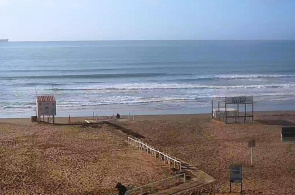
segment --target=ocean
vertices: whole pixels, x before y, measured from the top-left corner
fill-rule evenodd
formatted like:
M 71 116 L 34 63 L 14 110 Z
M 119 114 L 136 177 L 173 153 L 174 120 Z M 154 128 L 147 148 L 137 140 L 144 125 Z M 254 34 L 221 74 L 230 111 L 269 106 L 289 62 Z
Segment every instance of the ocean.
M 93 114 L 97 115 L 128 114 L 183 114 L 206 113 L 211 112 L 211 98 L 216 97 L 253 95 L 255 103 L 253 108 L 257 111 L 282 110 L 295 110 L 295 41 L 84 41 L 79 42 L 14 42 L 0 43 L 0 117 L 29 117 L 35 114 L 35 101 L 36 95 L 55 95 L 57 102 L 57 116 L 88 116 Z

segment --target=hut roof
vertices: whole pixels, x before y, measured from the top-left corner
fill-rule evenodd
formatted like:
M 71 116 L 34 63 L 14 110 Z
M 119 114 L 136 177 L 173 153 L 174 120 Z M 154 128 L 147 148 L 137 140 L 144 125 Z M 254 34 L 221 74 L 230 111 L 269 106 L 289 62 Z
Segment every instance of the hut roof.
M 56 101 L 54 96 L 38 96 L 37 99 L 38 102 L 55 102 Z

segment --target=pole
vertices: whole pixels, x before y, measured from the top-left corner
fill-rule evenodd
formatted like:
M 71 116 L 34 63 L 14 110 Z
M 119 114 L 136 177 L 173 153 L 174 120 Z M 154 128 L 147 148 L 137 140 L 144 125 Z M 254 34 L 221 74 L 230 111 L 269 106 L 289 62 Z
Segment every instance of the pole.
M 245 124 L 246 120 L 246 116 L 247 108 L 246 109 L 247 105 L 245 103 L 245 108 L 244 121 Z
M 213 98 L 212 100 L 212 120 L 213 118 Z
M 68 118 L 69 125 L 71 123 L 70 116 L 69 114 L 69 120 Z
M 227 124 L 227 115 L 226 106 L 226 102 L 225 104 L 224 109 L 225 113 L 224 111 L 225 120 L 225 124 Z
M 37 115 L 39 119 L 38 112 L 38 103 L 37 90 L 35 85 L 35 87 L 36 101 L 36 105 L 37 103 L 36 108 L 36 117 Z M 40 118 L 39 121 L 40 123 Z
M 238 106 L 238 119 L 240 123 L 239 111 L 239 104 L 237 104 Z
M 253 167 L 253 147 L 250 147 L 251 159 L 251 167 Z
M 238 111 L 236 112 L 235 115 L 236 120 L 235 120 L 237 124 L 237 118 L 239 117 L 236 117 L 240 114 L 236 113 L 240 111 Z M 239 110 L 238 106 L 239 108 L 239 104 L 237 104 L 237 110 L 238 110 Z
M 254 119 L 254 106 L 252 101 L 252 123 Z
M 220 122 L 220 103 L 218 101 L 218 112 L 219 118 L 218 116 Z

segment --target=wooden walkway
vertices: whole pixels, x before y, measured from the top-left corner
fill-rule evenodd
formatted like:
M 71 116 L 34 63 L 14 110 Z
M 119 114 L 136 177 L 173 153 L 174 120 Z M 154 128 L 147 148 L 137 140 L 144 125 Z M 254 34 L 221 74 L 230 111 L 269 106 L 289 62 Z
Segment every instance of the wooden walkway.
M 205 183 L 197 181 L 189 181 L 191 182 L 187 182 L 174 187 L 170 188 L 166 190 L 160 191 L 156 193 L 152 194 L 153 195 L 169 195 L 167 194 L 171 195 L 174 194 L 183 193 L 187 191 L 194 190 L 202 187 L 208 184 L 206 183 Z
M 164 195 L 162 194 L 169 195 L 186 194 L 186 192 L 196 191 L 200 190 L 209 184 L 215 181 L 215 179 L 206 173 L 191 165 L 190 164 L 183 161 L 182 162 L 182 169 L 192 177 L 190 181 L 184 183 L 174 187 L 152 194 L 155 195 Z
M 184 175 L 189 175 L 190 177 L 189 181 L 186 181 L 186 179 L 184 179 L 184 183 L 180 184 L 176 186 L 172 186 L 168 189 L 153 193 L 155 195 L 159 195 L 166 194 L 164 195 L 173 194 L 186 194 L 193 191 L 195 192 L 199 190 L 199 191 L 207 185 L 215 181 L 215 179 L 203 171 L 188 163 L 182 160 L 178 159 L 175 158 L 161 152 L 153 147 L 150 146 L 144 143 L 140 140 L 131 138 L 132 137 L 128 137 L 128 143 L 133 146 L 137 147 L 139 149 L 145 151 L 155 157 L 155 158 L 163 160 L 164 162 L 174 166 L 174 168 L 176 168 L 181 172 L 186 174 Z M 136 188 L 139 189 L 143 189 L 140 191 L 144 192 L 143 188 L 147 186 L 149 186 L 149 184 L 147 185 Z M 130 190 L 132 191 L 127 191 L 126 194 L 128 194 L 132 195 L 134 190 Z M 146 194 L 147 193 L 140 193 L 141 194 Z

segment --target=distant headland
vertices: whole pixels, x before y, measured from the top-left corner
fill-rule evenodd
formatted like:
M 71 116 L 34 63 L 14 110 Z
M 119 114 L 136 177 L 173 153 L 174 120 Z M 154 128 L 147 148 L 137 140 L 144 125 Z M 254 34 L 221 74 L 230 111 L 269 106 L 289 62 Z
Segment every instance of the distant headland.
M 0 42 L 8 42 L 9 39 L 0 39 Z

